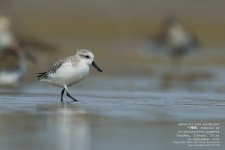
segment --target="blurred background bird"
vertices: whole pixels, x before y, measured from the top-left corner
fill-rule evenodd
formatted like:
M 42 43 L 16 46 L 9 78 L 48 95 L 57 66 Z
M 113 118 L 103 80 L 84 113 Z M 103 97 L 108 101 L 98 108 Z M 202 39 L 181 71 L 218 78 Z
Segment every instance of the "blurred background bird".
M 155 35 L 154 41 L 158 48 L 166 50 L 170 57 L 171 57 L 172 63 L 174 67 L 179 68 L 181 67 L 182 59 L 185 56 L 191 52 L 197 50 L 199 46 L 199 42 L 195 34 L 188 29 L 181 21 L 174 16 L 170 16 L 166 18 L 164 23 L 159 33 Z
M 27 60 L 29 60 L 34 66 L 39 67 L 37 62 L 38 60 L 34 52 L 35 50 L 39 50 L 43 52 L 45 52 L 55 50 L 55 47 L 45 42 L 30 36 L 20 33 L 20 32 L 13 29 L 13 25 L 11 21 L 8 17 L 4 16 L 0 16 L 0 86 L 19 86 L 27 70 Z

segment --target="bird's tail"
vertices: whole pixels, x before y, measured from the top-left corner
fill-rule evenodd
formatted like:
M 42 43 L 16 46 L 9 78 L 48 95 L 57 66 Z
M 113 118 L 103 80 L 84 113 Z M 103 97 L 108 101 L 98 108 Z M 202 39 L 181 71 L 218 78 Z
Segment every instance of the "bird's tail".
M 37 76 L 38 81 L 39 80 L 43 79 L 47 77 L 47 72 L 43 72 L 41 73 L 37 73 L 38 75 Z

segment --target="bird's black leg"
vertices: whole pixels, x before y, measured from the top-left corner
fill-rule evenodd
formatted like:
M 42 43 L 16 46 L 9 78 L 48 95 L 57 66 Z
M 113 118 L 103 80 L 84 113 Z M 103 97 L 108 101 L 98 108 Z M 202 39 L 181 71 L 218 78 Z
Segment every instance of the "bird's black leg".
M 61 102 L 63 102 L 63 97 L 65 89 L 65 87 L 61 92 Z
M 74 102 L 78 101 L 78 100 L 74 98 L 70 95 L 68 91 L 67 92 L 67 96 L 73 100 Z

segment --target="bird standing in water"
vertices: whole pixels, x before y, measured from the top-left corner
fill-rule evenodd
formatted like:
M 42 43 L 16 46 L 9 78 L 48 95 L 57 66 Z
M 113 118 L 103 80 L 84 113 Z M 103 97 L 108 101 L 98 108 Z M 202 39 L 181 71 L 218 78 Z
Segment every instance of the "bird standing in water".
M 178 19 L 173 16 L 172 16 L 168 18 L 167 18 L 160 33 L 155 37 L 155 43 L 160 47 L 166 48 L 167 49 L 170 56 L 174 65 L 177 66 L 181 64 L 181 59 L 187 54 L 196 49 L 199 45 L 199 43 L 195 35 L 186 28 Z
M 27 68 L 27 59 L 35 65 L 39 65 L 37 63 L 37 59 L 33 53 L 33 50 L 36 50 L 41 51 L 46 53 L 50 50 L 56 49 L 56 48 L 45 42 L 30 36 L 25 35 L 23 31 L 23 33 L 16 31 L 13 27 L 13 25 L 17 29 L 19 28 L 17 24 L 13 24 L 11 20 L 8 17 L 0 15 L 0 86 L 3 87 L 7 87 L 5 86 L 11 87 L 15 87 L 20 86 L 21 81 L 24 76 L 25 76 Z
M 98 67 L 94 61 L 94 55 L 91 51 L 84 49 L 80 49 L 82 50 L 77 50 L 75 55 L 67 57 L 67 58 L 60 60 L 53 65 L 48 71 L 42 73 L 38 73 L 39 75 L 37 76 L 39 81 L 51 84 L 57 86 L 61 87 L 63 88 L 61 92 L 61 102 L 63 102 L 63 97 L 65 90 L 67 95 L 67 96 L 73 100 L 73 101 L 77 101 L 77 99 L 76 99 L 70 95 L 68 88 L 69 87 L 75 84 L 76 84 L 88 76 L 89 72 L 89 66 L 91 65 L 95 67 L 99 72 L 103 71 Z

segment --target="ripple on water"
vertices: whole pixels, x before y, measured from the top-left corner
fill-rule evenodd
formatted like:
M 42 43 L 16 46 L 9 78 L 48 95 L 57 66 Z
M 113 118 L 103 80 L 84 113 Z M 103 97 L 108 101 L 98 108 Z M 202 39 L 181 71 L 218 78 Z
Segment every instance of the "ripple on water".
M 108 116 L 121 117 L 128 117 L 136 119 L 151 120 L 161 120 L 194 119 L 204 118 L 213 119 L 224 119 L 225 109 L 225 96 L 220 94 L 214 94 L 184 93 L 161 92 L 133 91 L 93 91 L 75 90 L 71 89 L 71 94 L 75 96 L 80 101 L 76 103 L 67 103 L 72 101 L 66 97 L 63 99 L 67 102 L 65 104 L 85 110 L 94 115 Z M 2 94 L 0 100 L 1 107 L 1 112 L 8 111 L 15 111 L 17 110 L 30 111 L 34 113 L 40 113 L 36 109 L 37 105 L 45 105 L 51 107 L 55 105 L 61 105 L 60 100 L 60 89 L 52 87 L 44 87 L 34 86 L 28 90 L 22 90 L 16 93 L 10 92 Z

